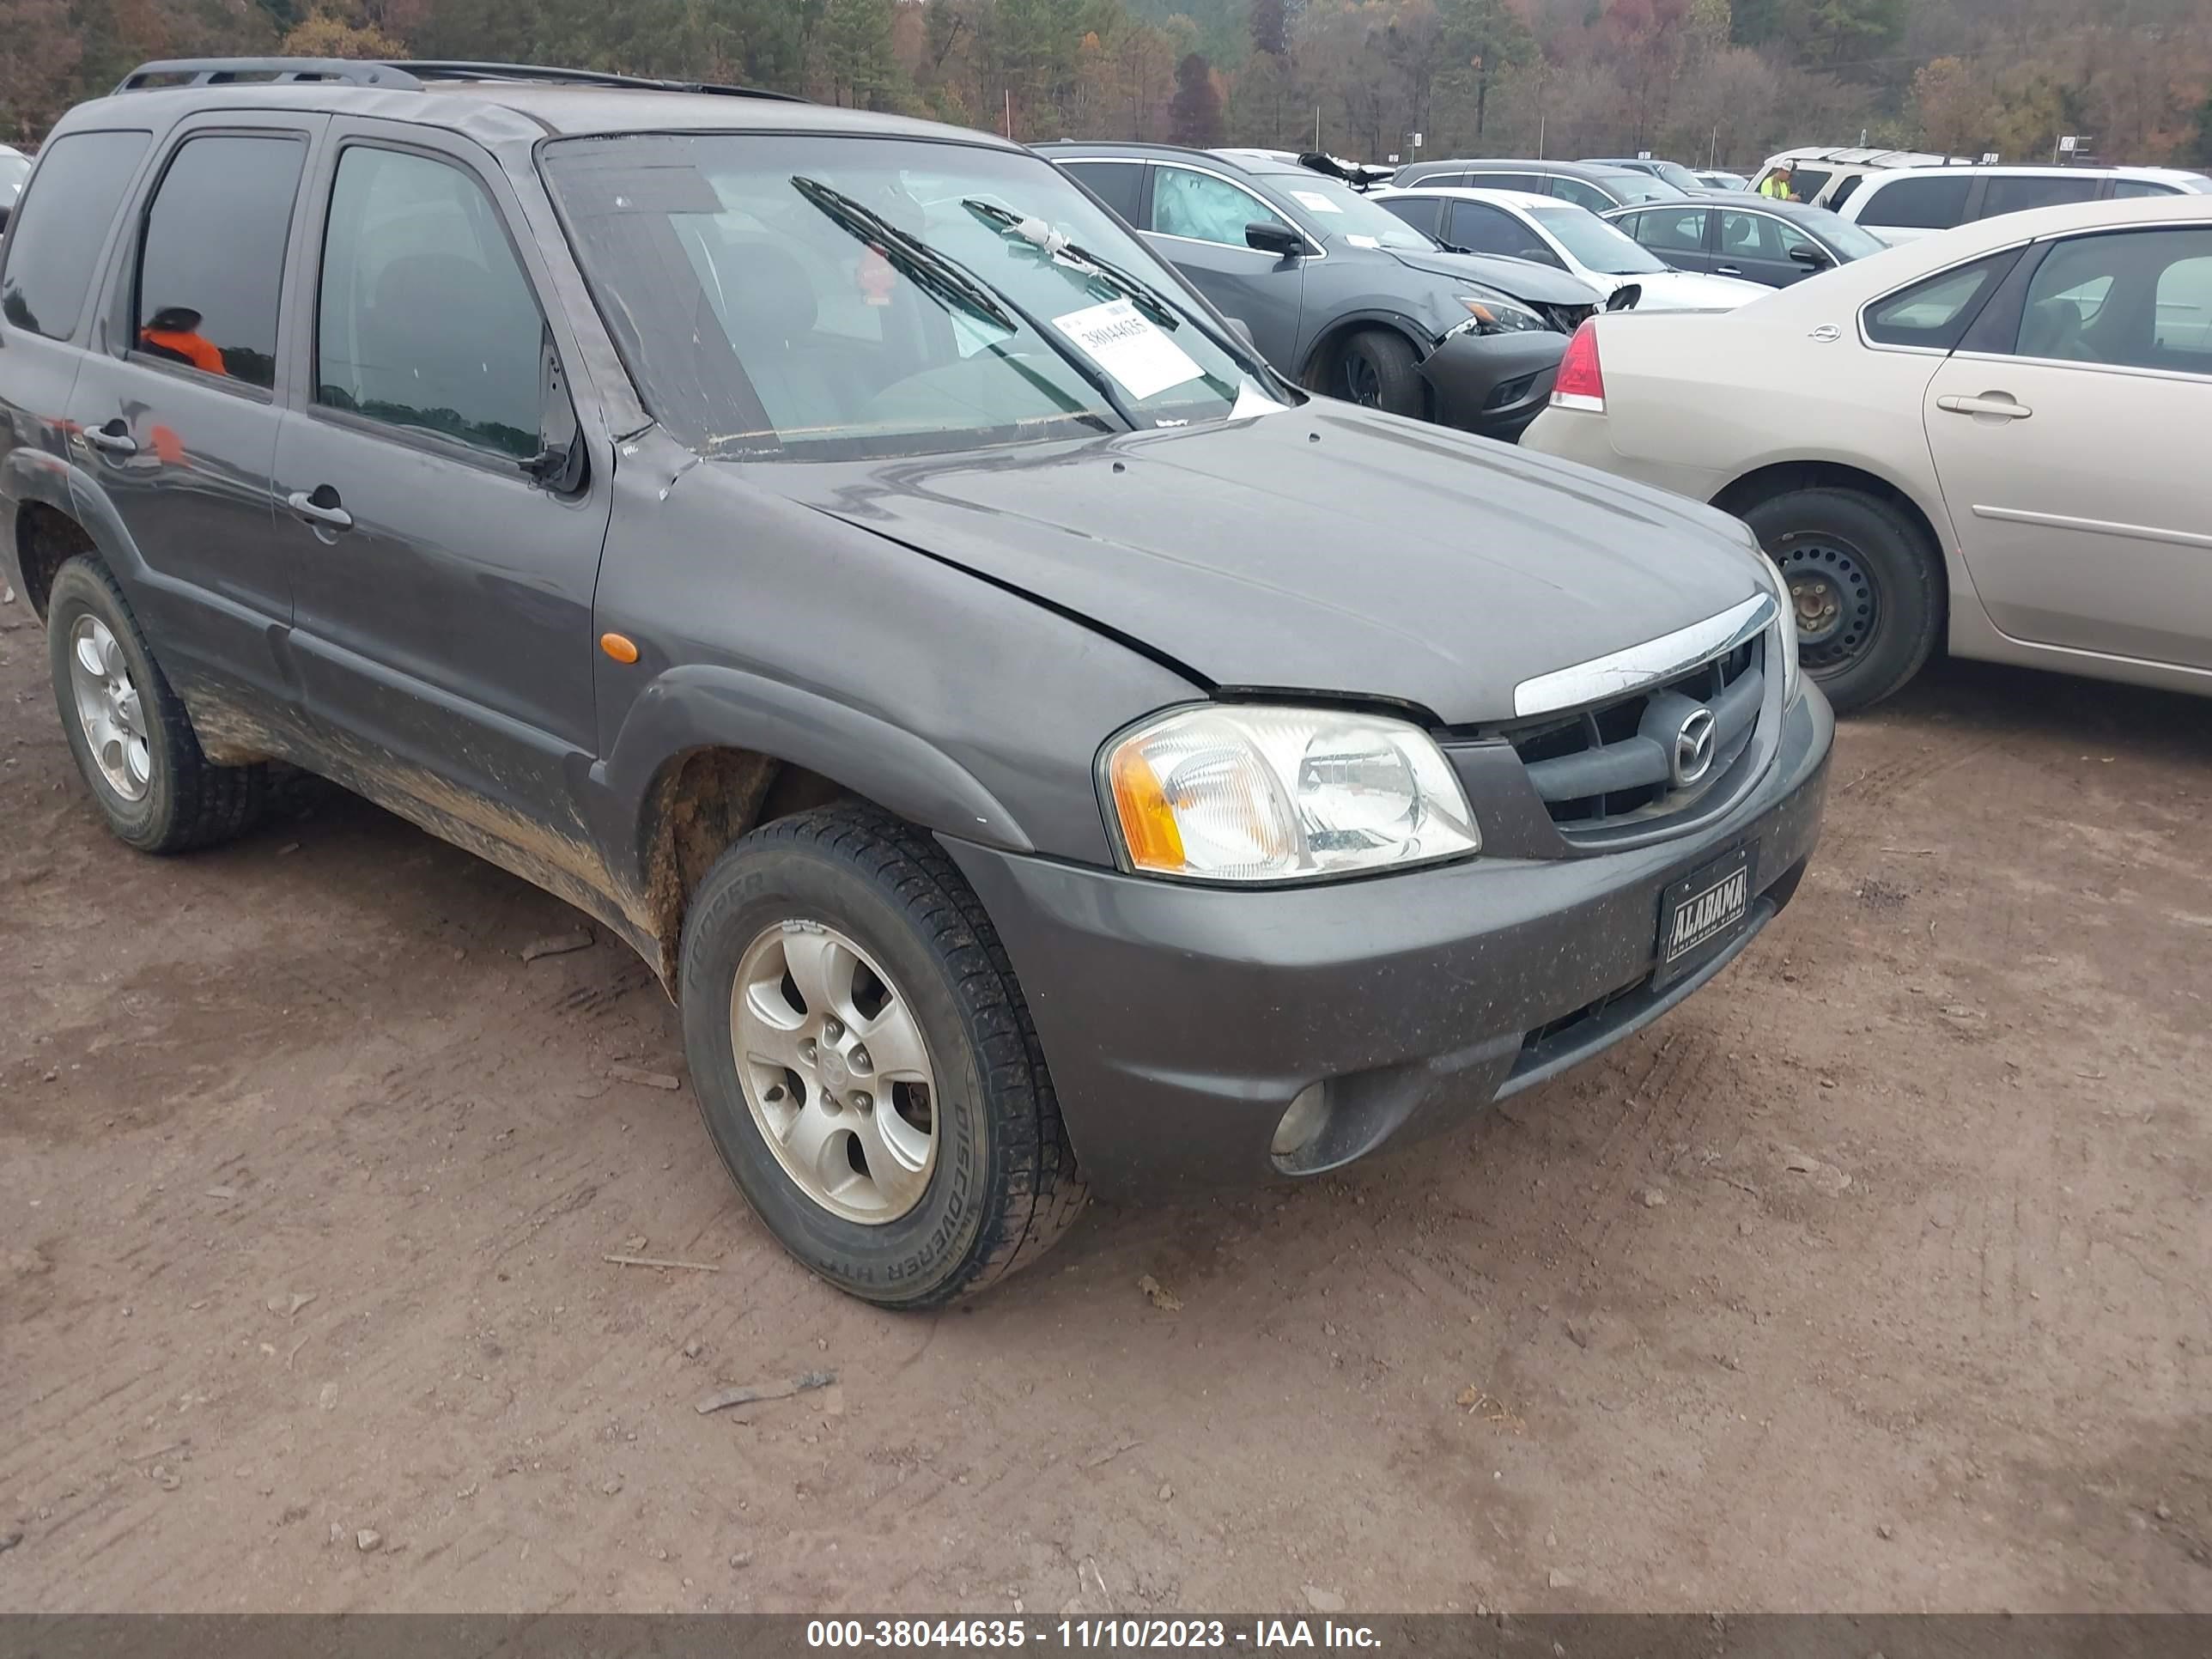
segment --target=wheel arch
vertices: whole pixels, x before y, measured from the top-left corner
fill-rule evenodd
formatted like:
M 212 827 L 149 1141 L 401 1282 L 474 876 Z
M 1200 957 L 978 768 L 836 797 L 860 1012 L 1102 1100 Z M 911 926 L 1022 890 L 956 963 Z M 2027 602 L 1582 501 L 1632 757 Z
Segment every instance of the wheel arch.
M 1377 309 L 1353 311 L 1334 319 L 1309 348 L 1297 375 L 1299 384 L 1314 392 L 1325 389 L 1316 382 L 1353 335 L 1372 329 L 1382 329 L 1403 337 L 1416 353 L 1417 361 L 1425 359 L 1434 348 L 1434 340 L 1403 313 Z
M 1923 536 L 1933 558 L 1937 580 L 1939 637 L 1947 626 L 1954 580 L 1946 542 L 1933 515 L 1906 489 L 1883 476 L 1852 464 L 1823 459 L 1797 459 L 1765 464 L 1735 479 L 1711 497 L 1710 505 L 1740 518 L 1759 503 L 1795 489 L 1825 489 L 1851 491 L 1878 499 L 1899 514 Z
M 606 843 L 629 848 L 623 882 L 641 897 L 635 919 L 654 945 L 655 965 L 672 993 L 684 915 L 700 882 L 728 845 L 763 823 L 834 802 L 865 802 L 931 832 L 953 833 L 1015 851 L 1034 851 L 1030 839 L 1008 808 L 952 757 L 888 720 L 797 688 L 729 668 L 690 665 L 667 672 L 638 699 L 599 772 L 604 809 L 617 816 Z

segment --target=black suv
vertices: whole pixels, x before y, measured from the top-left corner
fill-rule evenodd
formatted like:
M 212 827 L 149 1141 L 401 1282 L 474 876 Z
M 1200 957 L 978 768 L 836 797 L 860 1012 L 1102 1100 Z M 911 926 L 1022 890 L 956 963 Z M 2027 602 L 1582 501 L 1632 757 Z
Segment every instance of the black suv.
M 887 1304 L 940 1303 L 1035 1255 L 1099 1191 L 1319 1174 L 1539 1082 L 1649 1022 L 1718 972 L 1794 892 L 1816 839 L 1832 720 L 1800 676 L 1781 578 L 1741 526 L 1698 505 L 1292 387 L 1127 229 L 1041 158 L 983 134 L 746 94 L 505 67 L 273 62 L 153 67 L 64 118 L 41 152 L 0 267 L 0 562 L 45 623 L 56 705 L 93 801 L 131 847 L 174 853 L 245 830 L 283 763 L 327 775 L 569 900 L 639 951 L 679 1004 L 691 1081 L 713 1141 L 765 1224 L 825 1279 Z

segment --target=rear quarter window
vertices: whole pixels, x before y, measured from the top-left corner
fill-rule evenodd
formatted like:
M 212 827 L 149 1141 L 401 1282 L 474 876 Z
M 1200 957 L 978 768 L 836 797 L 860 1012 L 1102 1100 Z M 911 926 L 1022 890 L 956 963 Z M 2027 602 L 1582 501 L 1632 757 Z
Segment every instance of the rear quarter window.
M 1964 221 L 1972 176 L 1962 172 L 1956 176 L 1882 180 L 1866 187 L 1856 218 L 1860 224 L 1870 227 L 1938 229 L 1953 228 Z
M 15 326 L 55 339 L 72 336 L 96 278 L 95 264 L 130 182 L 150 143 L 150 133 L 140 130 L 73 132 L 50 142 L 33 179 L 9 224 L 4 276 L 0 278 L 0 312 Z
M 1069 160 L 1060 164 L 1077 180 L 1127 222 L 1133 224 L 1140 222 L 1144 164 L 1136 161 Z
M 1998 176 L 1989 177 L 1978 216 L 1984 218 L 2050 205 L 2095 200 L 2103 181 L 2096 176 Z
M 2018 250 L 2010 250 L 1931 276 L 1870 304 L 1861 315 L 1866 337 L 1879 344 L 1948 351 L 1954 349 L 2018 256 Z

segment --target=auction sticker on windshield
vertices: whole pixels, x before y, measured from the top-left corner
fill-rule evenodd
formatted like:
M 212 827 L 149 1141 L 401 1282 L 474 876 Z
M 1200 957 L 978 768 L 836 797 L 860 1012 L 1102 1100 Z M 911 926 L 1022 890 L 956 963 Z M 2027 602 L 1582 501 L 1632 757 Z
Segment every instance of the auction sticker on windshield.
M 1054 318 L 1053 325 L 1136 398 L 1145 398 L 1201 375 L 1200 367 L 1165 333 L 1139 313 L 1129 301 L 1123 298 Z

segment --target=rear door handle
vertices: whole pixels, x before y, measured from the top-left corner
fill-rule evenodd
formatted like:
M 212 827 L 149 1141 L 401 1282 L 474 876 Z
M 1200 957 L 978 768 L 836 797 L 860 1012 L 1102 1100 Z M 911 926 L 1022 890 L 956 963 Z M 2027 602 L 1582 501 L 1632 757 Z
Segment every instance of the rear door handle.
M 1937 398 L 1937 407 L 1944 411 L 1970 416 L 1989 416 L 2017 420 L 2029 417 L 2033 412 L 2031 408 L 2002 393 L 1992 393 L 1978 396 L 1943 395 Z
M 121 417 L 116 417 L 102 427 L 87 429 L 86 435 L 90 444 L 107 453 L 125 457 L 135 455 L 138 447 Z
M 287 496 L 287 504 L 295 514 L 304 520 L 336 530 L 350 529 L 354 522 L 352 515 L 342 507 L 336 489 L 325 484 L 319 486 L 314 492 L 293 492 Z

